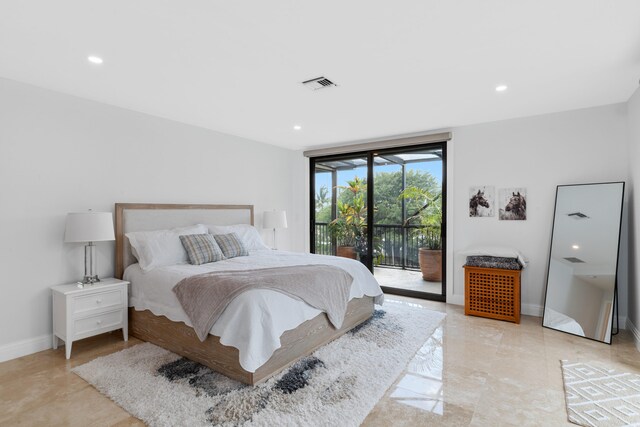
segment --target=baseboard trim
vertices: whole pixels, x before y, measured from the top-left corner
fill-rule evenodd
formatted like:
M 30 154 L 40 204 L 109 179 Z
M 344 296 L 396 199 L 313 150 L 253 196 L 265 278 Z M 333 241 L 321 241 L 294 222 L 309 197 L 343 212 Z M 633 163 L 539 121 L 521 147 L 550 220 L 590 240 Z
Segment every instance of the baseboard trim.
M 630 331 L 633 334 L 635 346 L 638 351 L 640 351 L 640 331 L 633 323 L 629 318 L 627 318 L 626 323 L 626 329 Z
M 521 314 L 526 315 L 538 317 L 542 317 L 543 311 L 543 307 L 539 305 L 535 304 L 521 304 Z M 465 303 L 464 299 L 464 295 L 455 294 L 447 297 L 447 303 L 458 305 L 464 305 Z
M 460 295 L 455 294 L 451 295 L 447 295 L 447 303 L 457 305 L 464 305 L 464 295 Z
M 43 335 L 38 337 L 15 342 L 4 345 L 0 347 L 0 362 L 2 362 L 46 350 L 52 348 L 52 335 Z
M 619 328 L 622 330 L 627 330 L 628 328 L 629 321 L 627 317 L 625 316 L 619 316 L 618 319 Z M 615 325 L 613 325 L 614 327 L 615 329 Z
M 542 317 L 543 313 L 543 307 L 537 304 L 521 304 L 521 313 L 524 315 L 532 316 L 537 317 Z

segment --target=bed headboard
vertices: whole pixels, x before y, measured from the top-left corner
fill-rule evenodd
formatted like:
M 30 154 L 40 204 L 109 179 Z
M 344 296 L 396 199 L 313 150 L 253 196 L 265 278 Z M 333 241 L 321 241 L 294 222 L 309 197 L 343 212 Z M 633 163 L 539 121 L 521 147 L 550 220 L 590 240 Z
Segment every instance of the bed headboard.
M 220 205 L 198 204 L 151 204 L 129 203 L 116 203 L 115 208 L 116 265 L 115 276 L 121 279 L 125 269 L 136 261 L 132 254 L 130 244 L 124 234 L 133 231 L 150 231 L 192 225 L 200 223 L 207 224 L 227 225 L 236 224 L 254 224 L 254 210 L 253 205 Z

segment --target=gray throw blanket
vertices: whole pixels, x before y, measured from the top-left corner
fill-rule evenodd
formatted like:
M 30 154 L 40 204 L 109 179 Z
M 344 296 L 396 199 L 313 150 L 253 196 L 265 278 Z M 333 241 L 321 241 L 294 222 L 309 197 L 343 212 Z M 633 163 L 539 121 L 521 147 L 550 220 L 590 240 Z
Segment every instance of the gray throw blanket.
M 305 265 L 299 266 L 268 268 L 249 270 L 213 272 L 192 276 L 184 279 L 174 286 L 173 290 L 190 320 L 200 341 L 204 341 L 212 327 L 230 302 L 238 295 L 250 289 L 269 289 L 276 290 L 303 301 L 313 307 L 326 312 L 329 320 L 336 329 L 341 328 L 349 299 L 352 276 L 342 269 L 327 265 Z

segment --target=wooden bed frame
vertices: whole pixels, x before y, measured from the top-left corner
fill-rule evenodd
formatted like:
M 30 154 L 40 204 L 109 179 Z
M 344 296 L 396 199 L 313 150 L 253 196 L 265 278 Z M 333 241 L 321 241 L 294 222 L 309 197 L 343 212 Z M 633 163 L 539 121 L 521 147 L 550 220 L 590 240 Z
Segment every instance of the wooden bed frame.
M 129 307 L 129 324 L 130 334 L 142 340 L 147 341 L 202 364 L 229 377 L 247 384 L 254 385 L 266 380 L 320 347 L 344 334 L 349 330 L 370 318 L 374 308 L 373 297 L 366 297 L 350 300 L 342 328 L 335 330 L 324 313 L 303 323 L 294 329 L 285 332 L 281 337 L 281 347 L 275 351 L 271 358 L 253 373 L 245 370 L 240 366 L 238 349 L 221 344 L 218 336 L 210 335 L 203 343 L 198 339 L 193 329 L 182 322 L 174 322 L 163 316 L 156 316 L 148 310 L 138 311 Z M 241 223 L 254 224 L 253 205 L 144 204 L 118 203 L 115 205 L 116 219 L 116 277 L 122 278 L 125 268 L 134 262 L 128 241 L 124 235 L 128 232 L 168 228 L 200 223 L 227 225 Z M 127 218 L 130 213 L 137 217 L 129 227 Z M 176 212 L 180 217 L 179 213 L 184 211 L 187 223 L 182 219 L 176 220 Z M 143 222 L 147 211 L 149 214 L 149 222 Z M 216 222 L 215 211 L 221 212 Z M 214 214 L 209 218 L 208 211 Z

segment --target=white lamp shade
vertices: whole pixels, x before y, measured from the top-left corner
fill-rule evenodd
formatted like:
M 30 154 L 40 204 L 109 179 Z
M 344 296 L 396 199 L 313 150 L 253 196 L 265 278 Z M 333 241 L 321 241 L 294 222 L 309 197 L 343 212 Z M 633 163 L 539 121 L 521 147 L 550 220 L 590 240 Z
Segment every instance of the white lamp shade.
M 78 213 L 68 213 L 66 218 L 65 237 L 64 242 L 85 242 L 110 241 L 115 240 L 112 212 L 80 212 Z
M 286 211 L 265 211 L 263 217 L 263 228 L 273 229 L 280 228 L 287 228 Z

